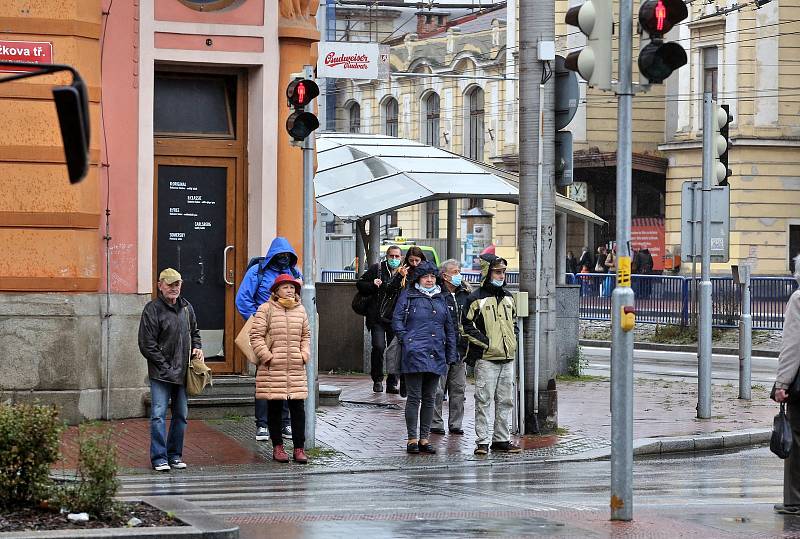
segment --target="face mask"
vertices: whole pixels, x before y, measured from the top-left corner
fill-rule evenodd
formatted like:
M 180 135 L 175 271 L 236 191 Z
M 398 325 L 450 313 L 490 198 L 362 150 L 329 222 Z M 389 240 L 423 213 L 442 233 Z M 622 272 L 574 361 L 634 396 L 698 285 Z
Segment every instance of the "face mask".
M 435 286 L 427 287 L 420 286 L 421 290 L 425 291 L 423 292 L 431 293 L 435 291 L 436 287 L 436 285 L 433 285 Z
M 453 286 L 457 287 L 461 285 L 462 283 L 462 276 L 459 272 L 459 274 L 451 275 L 450 278 L 450 282 Z
M 392 269 L 396 269 L 400 266 L 401 260 L 399 259 L 389 258 L 391 259 L 387 259 L 388 266 Z
M 291 259 L 288 254 L 282 254 L 275 256 L 272 260 L 272 264 L 281 269 L 288 269 L 290 265 Z
M 494 286 L 498 287 L 502 287 L 505 281 L 503 280 L 505 279 L 501 280 L 492 279 L 491 282 Z

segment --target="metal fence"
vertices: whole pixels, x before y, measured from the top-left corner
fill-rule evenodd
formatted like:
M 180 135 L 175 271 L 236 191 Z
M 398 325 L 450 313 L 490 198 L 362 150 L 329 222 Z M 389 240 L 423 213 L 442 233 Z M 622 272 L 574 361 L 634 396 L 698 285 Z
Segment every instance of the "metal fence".
M 698 313 L 697 288 L 700 279 L 682 276 L 632 275 L 632 287 L 635 292 L 637 322 L 670 325 L 689 325 L 695 323 Z M 789 297 L 798 286 L 796 279 L 777 277 L 752 277 L 751 282 L 751 308 L 754 329 L 773 330 L 782 329 L 784 311 Z M 580 318 L 587 320 L 611 320 L 611 293 L 615 285 L 616 274 L 568 274 L 567 282 L 581 285 Z M 740 312 L 740 290 L 731 277 L 712 277 L 712 323 L 714 327 L 723 328 L 738 327 Z
M 698 314 L 697 287 L 700 279 L 682 276 L 632 275 L 632 285 L 635 295 L 637 322 L 670 325 L 690 325 L 695 323 Z M 780 330 L 783 326 L 783 315 L 787 301 L 799 284 L 793 277 L 752 277 L 751 282 L 751 309 L 754 330 Z M 611 294 L 616 284 L 616 274 L 582 274 L 567 274 L 566 283 L 580 285 L 580 318 L 584 320 L 611 320 Z M 740 312 L 740 290 L 731 277 L 712 277 L 712 325 L 718 328 L 729 328 L 738 327 Z M 323 270 L 321 282 L 331 282 L 356 279 L 354 271 Z M 477 285 L 480 281 L 480 273 L 465 271 L 461 273 L 467 282 Z M 507 284 L 519 285 L 519 272 L 506 272 Z

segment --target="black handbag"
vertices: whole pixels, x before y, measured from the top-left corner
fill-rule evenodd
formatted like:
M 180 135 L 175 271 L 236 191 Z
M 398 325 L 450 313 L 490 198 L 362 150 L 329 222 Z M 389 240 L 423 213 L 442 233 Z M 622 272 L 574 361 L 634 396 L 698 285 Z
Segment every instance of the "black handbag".
M 361 316 L 366 316 L 368 311 L 370 301 L 372 300 L 371 296 L 364 295 L 360 292 L 356 292 L 351 303 L 351 307 L 355 313 Z
M 770 450 L 781 459 L 785 459 L 790 455 L 793 448 L 793 436 L 791 426 L 785 412 L 785 403 L 781 402 L 779 412 L 774 418 L 773 429 L 770 442 Z

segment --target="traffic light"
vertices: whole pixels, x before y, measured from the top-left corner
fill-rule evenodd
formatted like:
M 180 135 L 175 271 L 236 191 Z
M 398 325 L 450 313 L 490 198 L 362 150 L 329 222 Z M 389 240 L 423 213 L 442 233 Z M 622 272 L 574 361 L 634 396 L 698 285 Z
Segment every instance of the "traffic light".
M 580 94 L 576 73 L 565 68 L 565 57 L 556 54 L 555 61 L 554 79 L 555 85 L 554 114 L 555 140 L 555 149 L 554 172 L 556 186 L 560 188 L 567 187 L 573 183 L 573 140 L 571 131 L 563 131 L 572 120 L 577 110 Z
M 638 61 L 638 65 L 642 78 L 647 80 L 642 84 L 660 84 L 675 70 L 687 63 L 686 52 L 680 44 L 673 42 L 664 42 L 664 35 L 677 24 L 689 16 L 684 0 L 647 0 L 641 4 L 639 12 L 640 38 L 640 49 Z
M 286 91 L 288 106 L 294 110 L 287 119 L 286 124 L 287 131 L 294 141 L 303 141 L 315 130 L 320 126 L 319 122 L 316 116 L 312 112 L 304 110 L 319 94 L 319 86 L 312 80 L 297 76 L 289 84 Z
M 716 163 L 714 169 L 714 179 L 716 184 L 723 186 L 728 185 L 728 178 L 731 174 L 731 170 L 728 167 L 728 153 L 730 145 L 729 132 L 729 124 L 733 119 L 729 111 L 729 105 L 714 105 L 714 127 L 719 130 L 714 137 L 714 146 Z
M 578 72 L 588 83 L 592 87 L 596 87 L 603 90 L 611 90 L 612 56 L 613 17 L 611 0 L 588 0 L 581 5 L 571 8 L 567 11 L 565 22 L 570 25 L 578 27 L 587 37 L 587 45 L 584 49 L 570 53 L 566 58 L 565 65 L 567 69 Z

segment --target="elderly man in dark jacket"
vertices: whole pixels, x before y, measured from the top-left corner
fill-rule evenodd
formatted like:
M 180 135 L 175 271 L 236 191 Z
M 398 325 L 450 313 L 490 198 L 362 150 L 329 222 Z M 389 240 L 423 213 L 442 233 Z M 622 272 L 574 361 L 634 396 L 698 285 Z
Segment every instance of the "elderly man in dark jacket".
M 160 273 L 158 283 L 158 297 L 146 304 L 141 317 L 138 338 L 140 352 L 147 359 L 151 393 L 151 441 L 150 452 L 151 464 L 156 471 L 168 471 L 173 468 L 183 470 L 187 466 L 182 460 L 183 441 L 187 423 L 188 406 L 185 386 L 186 374 L 190 356 L 202 358 L 201 340 L 194 311 L 190 303 L 180 296 L 182 281 L 181 276 L 175 269 L 167 268 Z M 171 419 L 168 437 L 166 431 L 166 411 L 171 400 Z
M 394 334 L 391 328 L 391 316 L 393 307 L 400 290 L 392 285 L 393 279 L 401 265 L 402 253 L 400 247 L 393 245 L 386 249 L 386 260 L 372 265 L 362 276 L 356 284 L 358 291 L 362 294 L 370 298 L 366 316 L 366 324 L 371 336 L 371 377 L 373 381 L 373 392 L 383 392 L 383 356 L 386 348 L 393 338 Z M 388 373 L 386 381 L 386 392 L 396 394 L 400 391 L 397 386 L 397 376 L 393 373 Z
M 462 428 L 465 398 L 466 380 L 466 366 L 463 360 L 466 354 L 468 343 L 466 336 L 459 332 L 461 315 L 466 305 L 471 289 L 468 283 L 462 279 L 460 262 L 454 259 L 449 259 L 442 263 L 440 276 L 447 305 L 457 333 L 457 343 L 458 361 L 448 366 L 447 374 L 441 377 L 436 393 L 434 413 L 432 423 L 431 432 L 437 434 L 445 434 L 442 412 L 445 390 L 448 395 L 448 429 L 451 434 L 462 435 L 464 432 Z

